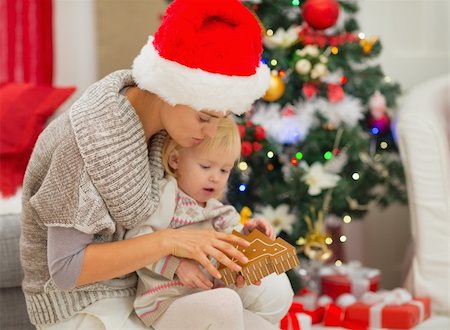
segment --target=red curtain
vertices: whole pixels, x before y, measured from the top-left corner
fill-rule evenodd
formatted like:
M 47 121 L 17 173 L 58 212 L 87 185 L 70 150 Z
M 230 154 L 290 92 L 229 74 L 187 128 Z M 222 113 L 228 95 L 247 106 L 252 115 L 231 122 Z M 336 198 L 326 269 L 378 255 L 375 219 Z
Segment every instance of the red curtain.
M 0 0 L 0 83 L 9 82 L 22 82 L 40 84 L 51 84 L 53 76 L 52 10 L 52 0 Z

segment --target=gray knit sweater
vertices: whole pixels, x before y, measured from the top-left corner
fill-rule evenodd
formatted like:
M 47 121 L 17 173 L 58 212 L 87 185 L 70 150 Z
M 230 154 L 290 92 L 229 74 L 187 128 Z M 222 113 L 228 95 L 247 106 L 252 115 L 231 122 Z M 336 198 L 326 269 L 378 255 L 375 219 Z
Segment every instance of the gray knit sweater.
M 113 73 L 91 86 L 72 107 L 69 112 L 62 115 L 50 124 L 39 137 L 27 168 L 23 186 L 23 206 L 21 242 L 21 260 L 24 273 L 23 288 L 31 322 L 36 325 L 51 324 L 65 320 L 94 302 L 108 297 L 125 297 L 135 294 L 136 278 L 134 274 L 111 280 L 66 291 L 58 289 L 50 277 L 47 262 L 47 227 L 54 226 L 73 228 L 88 234 L 94 234 L 94 241 L 101 242 L 123 240 L 125 230 L 133 227 L 150 216 L 159 204 L 159 180 L 164 176 L 161 160 L 161 151 L 165 133 L 161 132 L 152 138 L 148 148 L 139 118 L 125 96 L 119 94 L 122 87 L 134 85 L 129 69 Z

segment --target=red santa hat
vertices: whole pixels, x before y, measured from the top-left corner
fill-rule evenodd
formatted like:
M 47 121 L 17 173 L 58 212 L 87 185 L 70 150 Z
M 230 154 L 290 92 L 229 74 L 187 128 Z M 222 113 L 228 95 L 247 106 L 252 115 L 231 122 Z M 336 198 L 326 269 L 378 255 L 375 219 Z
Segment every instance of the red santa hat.
M 132 71 L 135 82 L 140 88 L 153 92 L 171 105 L 181 104 L 190 106 L 197 110 L 231 111 L 236 114 L 243 114 L 257 98 L 263 96 L 268 87 L 270 74 L 268 67 L 261 62 L 262 44 L 261 29 L 254 15 L 237 0 L 175 0 L 169 6 L 159 28 L 154 36 L 150 36 L 148 41 L 134 61 Z

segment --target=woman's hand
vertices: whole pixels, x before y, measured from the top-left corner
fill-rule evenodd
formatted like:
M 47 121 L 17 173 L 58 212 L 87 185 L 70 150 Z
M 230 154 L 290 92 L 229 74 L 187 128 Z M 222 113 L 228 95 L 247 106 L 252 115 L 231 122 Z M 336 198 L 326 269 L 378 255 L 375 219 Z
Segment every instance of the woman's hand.
M 244 223 L 244 231 L 249 232 L 256 228 L 257 229 L 273 240 L 275 239 L 275 234 L 272 225 L 262 218 L 254 218 L 249 220 Z
M 214 277 L 220 279 L 221 275 L 208 258 L 210 256 L 227 267 L 236 271 L 240 271 L 241 267 L 234 261 L 236 260 L 244 264 L 249 261 L 242 252 L 238 251 L 237 246 L 248 247 L 250 243 L 243 239 L 231 234 L 220 233 L 213 230 L 207 230 L 184 228 L 168 229 L 164 231 L 165 237 L 164 243 L 169 244 L 168 249 L 172 255 L 184 258 L 193 259 L 197 261 Z
M 212 288 L 213 284 L 203 271 L 200 268 L 200 264 L 196 261 L 188 259 L 181 259 L 181 260 L 177 268 L 176 272 L 175 272 L 182 284 L 186 286 L 191 288 L 210 289 Z

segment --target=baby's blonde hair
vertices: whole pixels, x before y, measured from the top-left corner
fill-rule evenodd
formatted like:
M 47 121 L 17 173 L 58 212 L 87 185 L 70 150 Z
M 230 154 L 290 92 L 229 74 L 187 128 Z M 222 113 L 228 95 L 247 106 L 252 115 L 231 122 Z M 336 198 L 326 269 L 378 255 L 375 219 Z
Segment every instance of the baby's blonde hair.
M 237 162 L 241 153 L 241 141 L 237 125 L 231 116 L 218 119 L 219 121 L 216 133 L 214 137 L 207 137 L 199 144 L 193 147 L 202 152 L 208 153 L 213 151 L 217 152 L 218 150 L 224 154 L 233 156 Z M 166 173 L 176 177 L 174 169 L 169 165 L 169 156 L 176 150 L 180 150 L 184 148 L 177 144 L 173 139 L 168 136 L 165 142 L 162 153 L 162 160 Z

